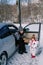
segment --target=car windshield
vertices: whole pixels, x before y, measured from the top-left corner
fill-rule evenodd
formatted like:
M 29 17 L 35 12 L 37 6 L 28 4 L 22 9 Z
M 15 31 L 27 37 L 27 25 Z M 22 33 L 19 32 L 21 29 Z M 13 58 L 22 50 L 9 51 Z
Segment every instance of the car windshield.
M 9 36 L 10 32 L 9 34 L 9 30 L 7 26 L 3 26 L 0 30 L 0 38 L 4 38 L 8 36 Z
M 11 24 L 5 24 L 1 23 L 0 26 L 0 38 L 1 38 L 11 35 L 11 34 L 16 32 L 18 29 L 15 25 Z

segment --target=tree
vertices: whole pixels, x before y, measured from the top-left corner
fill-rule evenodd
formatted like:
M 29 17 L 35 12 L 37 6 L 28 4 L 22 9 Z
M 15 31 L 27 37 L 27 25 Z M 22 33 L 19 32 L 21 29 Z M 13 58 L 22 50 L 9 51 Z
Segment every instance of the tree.
M 10 18 L 12 15 L 11 11 L 12 13 L 12 9 L 10 5 L 8 5 L 9 0 L 1 0 L 0 3 L 0 21 L 3 22 L 1 21 L 6 20 L 10 19 Z

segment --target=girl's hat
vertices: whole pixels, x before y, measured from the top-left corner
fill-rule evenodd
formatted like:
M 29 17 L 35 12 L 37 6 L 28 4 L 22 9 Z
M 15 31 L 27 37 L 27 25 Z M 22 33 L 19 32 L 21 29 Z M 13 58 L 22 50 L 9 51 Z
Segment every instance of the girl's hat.
M 33 33 L 31 40 L 33 38 L 35 41 L 36 39 L 34 34 Z

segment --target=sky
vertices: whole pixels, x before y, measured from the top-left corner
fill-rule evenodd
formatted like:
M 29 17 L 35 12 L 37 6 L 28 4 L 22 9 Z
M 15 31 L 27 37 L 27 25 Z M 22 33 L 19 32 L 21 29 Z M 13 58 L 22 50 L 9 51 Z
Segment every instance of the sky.
M 16 0 L 7 0 L 8 1 L 8 4 L 10 4 L 13 5 L 16 4 Z M 21 0 L 21 1 L 24 1 L 27 2 L 27 0 Z M 4 0 L 2 0 L 3 2 Z M 1 1 L 1 0 L 0 0 Z M 6 0 L 5 0 L 6 1 Z
M 16 4 L 16 0 L 9 0 L 9 4 Z M 28 2 L 28 0 L 21 0 L 22 2 L 26 1 L 24 2 Z M 29 1 L 30 1 L 31 0 L 29 0 Z
M 16 4 L 16 0 L 7 0 L 8 1 L 8 4 L 12 4 L 12 5 Z M 6 0 L 0 0 L 0 2 L 3 1 L 3 2 L 6 1 Z
M 16 0 L 9 0 L 9 4 L 13 4 L 11 5 L 16 4 Z

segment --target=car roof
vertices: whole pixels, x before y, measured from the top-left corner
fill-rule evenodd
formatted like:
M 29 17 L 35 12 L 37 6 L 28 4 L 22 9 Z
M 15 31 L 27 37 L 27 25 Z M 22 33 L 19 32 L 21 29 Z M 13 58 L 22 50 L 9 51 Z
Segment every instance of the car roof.
M 5 23 L 0 23 L 0 29 L 7 24 Z
M 17 26 L 11 23 L 0 23 L 0 29 L 4 27 L 5 26 L 12 26 L 13 25 L 18 31 L 18 28 L 16 27 Z

